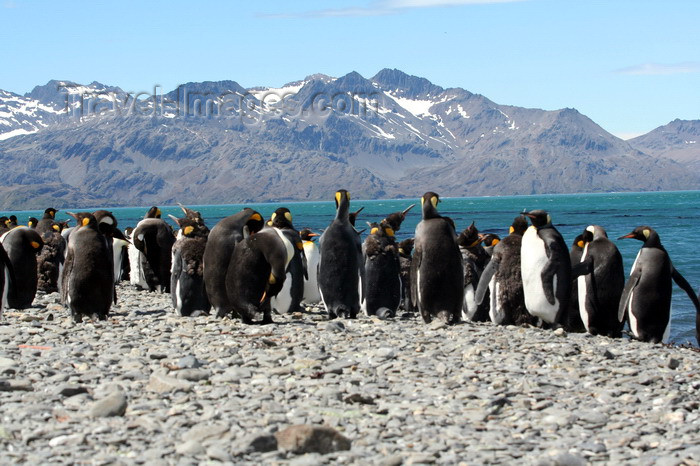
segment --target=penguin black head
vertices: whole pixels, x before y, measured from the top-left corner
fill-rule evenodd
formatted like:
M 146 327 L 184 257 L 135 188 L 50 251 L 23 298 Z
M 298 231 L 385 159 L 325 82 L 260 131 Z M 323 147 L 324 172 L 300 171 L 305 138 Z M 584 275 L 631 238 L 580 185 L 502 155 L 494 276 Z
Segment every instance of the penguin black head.
M 406 215 L 415 205 L 414 203 L 404 210 L 400 212 L 396 212 L 389 215 L 382 221 L 385 222 L 392 227 L 392 230 L 399 231 L 402 223 L 405 219 Z
M 304 241 L 312 241 L 312 238 L 320 236 L 320 235 L 307 228 L 305 228 L 300 231 L 300 236 L 303 242 Z
M 585 243 L 589 243 L 595 239 L 604 238 L 608 238 L 607 233 L 605 229 L 601 226 L 595 225 L 589 225 L 582 234 L 582 238 Z
M 3 216 L 1 217 L 0 218 L 0 225 L 4 226 L 8 226 L 8 225 L 10 221 L 8 217 L 4 216 Z
M 57 222 L 56 224 L 58 227 L 58 231 L 60 232 L 69 227 L 69 224 L 70 220 L 64 220 L 66 221 Z
M 528 228 L 528 224 L 527 219 L 522 215 L 520 215 L 514 219 L 509 229 L 509 234 L 513 234 L 522 236 Z
M 251 213 L 246 222 L 244 226 L 244 236 L 251 235 L 260 231 L 265 225 L 265 223 L 261 215 L 256 211 L 249 209 Z
M 620 237 L 617 239 L 636 239 L 645 243 L 650 242 L 660 242 L 658 234 L 651 227 L 647 226 L 639 226 L 632 231 L 628 234 Z
M 474 222 L 460 234 L 457 239 L 457 243 L 460 247 L 469 249 L 474 247 L 478 245 L 483 240 L 483 236 L 480 236 Z
M 344 189 L 339 189 L 335 194 L 335 200 L 337 212 L 336 213 L 336 218 L 340 219 L 345 218 L 349 218 L 349 214 L 348 214 L 350 202 L 350 195 L 348 191 Z
M 399 253 L 404 256 L 410 256 L 414 245 L 414 240 L 413 238 L 409 238 L 404 240 L 403 240 L 399 243 L 398 248 L 399 246 Z
M 30 217 L 28 220 L 28 227 L 34 229 L 35 229 L 38 223 L 38 219 L 34 217 Z
M 364 208 L 364 206 L 354 212 L 349 213 L 349 220 L 352 226 L 354 227 L 358 215 Z
M 11 215 L 9 218 L 9 222 L 8 226 L 12 227 L 10 228 L 18 226 L 18 221 L 16 216 L 15 215 Z
M 282 229 L 286 228 L 290 229 L 294 229 L 292 221 L 293 217 L 291 213 L 288 208 L 282 207 L 275 210 L 271 216 L 270 220 L 267 222 L 268 226 L 271 226 Z
M 56 209 L 52 208 L 48 208 L 44 211 L 44 215 L 43 218 L 46 219 L 54 219 L 56 214 L 59 211 Z
M 421 201 L 423 219 L 435 218 L 440 217 L 437 211 L 437 204 L 440 202 L 439 195 L 433 192 L 427 192 L 422 196 Z
M 108 236 L 112 237 L 114 232 L 117 228 L 117 220 L 111 212 L 104 210 L 99 210 L 92 213 L 98 223 L 98 230 L 102 233 Z
M 98 224 L 96 219 L 94 215 L 88 212 L 82 212 L 76 213 L 68 212 L 66 213 L 76 219 L 77 224 L 76 228 L 80 228 L 85 227 L 97 230 L 98 228 Z M 60 232 L 60 226 L 59 229 Z
M 162 214 L 161 210 L 156 206 L 152 206 L 147 212 L 144 218 L 161 218 Z
M 482 240 L 485 247 L 492 247 L 499 243 L 500 242 L 500 238 L 499 236 L 495 234 L 490 233 L 488 234 L 481 235 Z
M 532 220 L 532 225 L 537 228 L 543 227 L 551 223 L 551 217 L 545 210 L 541 210 L 537 209 L 539 210 L 534 210 L 523 214 L 528 217 Z
M 204 225 L 199 223 L 197 218 L 193 218 L 195 219 L 184 217 L 186 218 L 177 218 L 172 215 L 168 216 L 179 226 L 182 233 L 186 238 L 205 237 L 209 235 L 209 229 Z
M 571 247 L 579 250 L 583 250 L 586 241 L 585 241 L 584 237 L 586 236 L 584 230 L 584 234 L 577 235 L 574 240 Z M 592 234 L 589 239 L 592 240 Z
M 126 239 L 130 239 L 132 235 L 132 233 L 134 229 L 133 227 L 128 227 L 124 230 L 124 234 L 126 238 Z

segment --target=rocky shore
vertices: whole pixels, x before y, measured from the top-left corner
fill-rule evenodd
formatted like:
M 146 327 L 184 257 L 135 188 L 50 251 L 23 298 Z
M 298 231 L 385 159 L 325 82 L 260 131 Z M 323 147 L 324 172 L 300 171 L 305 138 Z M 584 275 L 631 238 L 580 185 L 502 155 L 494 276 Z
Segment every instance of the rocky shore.
M 425 325 L 418 317 L 327 321 L 318 308 L 303 314 L 275 317 L 275 325 L 252 326 L 208 316 L 181 318 L 174 314 L 169 296 L 138 291 L 129 285 L 119 287 L 119 300 L 108 321 L 73 325 L 57 294 L 38 296 L 32 309 L 6 312 L 0 326 L 0 444 L 4 464 L 198 464 L 202 463 L 315 465 L 320 464 L 587 464 L 698 464 L 700 460 L 700 354 L 696 350 L 530 328 L 498 327 L 491 324 Z M 303 435 L 314 432 L 307 450 L 288 447 L 290 435 Z M 289 426 L 310 425 L 290 434 Z

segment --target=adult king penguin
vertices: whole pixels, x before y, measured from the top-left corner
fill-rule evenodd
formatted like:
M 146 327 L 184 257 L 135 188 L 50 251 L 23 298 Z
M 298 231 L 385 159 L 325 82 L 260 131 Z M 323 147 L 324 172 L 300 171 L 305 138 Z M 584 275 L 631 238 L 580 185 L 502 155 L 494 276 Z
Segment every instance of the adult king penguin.
M 411 273 L 411 289 L 412 299 L 427 324 L 436 317 L 450 324 L 459 322 L 462 306 L 464 290 L 464 279 L 461 255 L 456 241 L 457 237 L 452 219 L 438 215 L 437 206 L 440 197 L 435 192 L 426 192 L 421 199 L 422 219 L 416 227 L 414 241 L 414 250 Z
M 305 255 L 307 262 L 307 278 L 304 279 L 304 286 L 303 301 L 310 304 L 319 303 L 321 299 L 318 287 L 318 266 L 320 259 L 320 254 L 316 243 L 314 243 L 313 238 L 321 236 L 309 229 L 306 228 L 300 231 L 300 237 L 302 241 Z
M 28 227 L 16 227 L 4 234 L 1 239 L 2 244 L 12 265 L 13 275 L 9 274 L 10 268 L 6 269 L 5 280 L 6 278 L 7 302 L 8 307 L 16 309 L 25 309 L 31 306 L 36 294 L 38 282 L 37 265 L 37 257 L 43 246 L 43 241 L 37 231 Z
M 670 325 L 670 316 L 672 293 L 672 280 L 688 294 L 696 309 L 696 338 L 700 343 L 700 303 L 693 289 L 682 275 L 675 269 L 667 252 L 662 245 L 658 233 L 649 226 L 639 226 L 630 233 L 618 239 L 632 238 L 644 242 L 631 269 L 630 276 L 624 288 L 618 310 L 618 320 L 627 315 L 631 332 L 639 340 L 657 343 L 667 340 Z
M 260 231 L 264 225 L 264 221 L 261 215 L 253 209 L 246 208 L 241 211 L 225 218 L 218 222 L 211 230 L 208 237 L 203 258 L 203 275 L 207 296 L 218 317 L 223 317 L 232 312 L 233 307 L 228 297 L 226 283 L 228 269 L 230 265 L 232 255 L 237 244 L 246 238 Z
M 166 293 L 170 292 L 172 249 L 175 239 L 172 229 L 161 217 L 160 210 L 153 206 L 147 213 L 145 218 L 138 223 L 132 233 L 132 243 L 144 256 L 139 256 L 145 280 L 148 285 L 150 291 L 156 291 Z M 154 207 L 157 211 L 153 212 Z
M 262 324 L 272 323 L 271 310 L 271 298 L 275 297 L 282 289 L 286 280 L 287 268 L 295 254 L 295 247 L 292 243 L 279 229 L 272 227 L 266 227 L 235 245 L 226 276 L 226 291 L 234 314 L 239 315 L 244 323 L 251 324 L 256 320 Z
M 530 314 L 541 319 L 548 324 L 565 323 L 571 291 L 571 265 L 569 251 L 561 235 L 551 223 L 551 217 L 545 210 L 535 210 L 523 215 L 530 217 L 532 224 L 523 235 L 521 247 L 521 270 L 526 308 Z
M 604 228 L 597 225 L 591 225 L 586 228 L 581 236 L 583 247 L 578 264 L 573 264 L 573 272 L 577 280 L 576 286 L 577 290 L 578 308 L 581 320 L 587 332 L 596 335 L 600 334 L 610 337 L 620 337 L 624 323 L 624 315 L 620 316 L 618 312 L 620 300 L 625 282 L 622 257 L 617 247 L 608 238 Z
M 356 318 L 359 311 L 361 298 L 359 287 L 364 278 L 364 269 L 361 240 L 359 235 L 351 224 L 349 217 L 350 195 L 346 190 L 342 189 L 335 193 L 336 216 L 320 238 L 319 288 L 323 303 L 330 319 L 342 316 L 349 318 Z
M 98 231 L 98 222 L 91 213 L 68 213 L 76 219 L 78 224 L 69 238 L 65 263 L 62 273 L 62 302 L 70 308 L 72 317 L 74 322 L 81 322 L 84 316 L 89 316 L 93 319 L 106 320 L 114 297 L 113 269 L 112 258 L 107 238 Z
M 308 278 L 306 256 L 305 258 L 303 244 L 299 233 L 294 227 L 292 221 L 292 215 L 288 208 L 282 207 L 275 210 L 271 217 L 268 225 L 276 229 L 288 239 L 294 247 L 294 255 L 288 266 L 285 281 L 283 288 L 275 297 L 271 298 L 271 305 L 274 310 L 282 314 L 292 313 L 300 311 L 300 305 L 303 298 L 304 288 L 304 280 Z

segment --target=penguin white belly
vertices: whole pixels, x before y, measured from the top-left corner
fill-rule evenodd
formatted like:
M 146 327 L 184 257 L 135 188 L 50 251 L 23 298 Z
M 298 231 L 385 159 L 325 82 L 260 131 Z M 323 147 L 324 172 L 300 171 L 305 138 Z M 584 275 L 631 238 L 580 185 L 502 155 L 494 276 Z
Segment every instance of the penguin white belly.
M 270 301 L 272 308 L 281 314 L 285 314 L 288 313 L 291 307 L 292 303 L 291 289 L 292 285 L 292 277 L 290 272 L 287 272 L 285 278 L 283 286 L 280 292 L 276 296 L 272 297 Z
M 582 275 L 577 278 L 577 285 L 578 297 L 579 311 L 581 319 L 587 332 L 590 332 L 589 325 L 590 327 L 590 314 L 591 310 L 587 309 L 586 305 L 587 301 L 587 289 L 586 276 Z M 586 259 L 588 250 L 588 244 L 586 244 L 583 251 L 580 262 L 582 262 Z
M 636 316 L 632 313 L 634 297 L 634 292 L 633 288 L 630 292 L 630 295 L 627 308 L 620 309 L 618 312 L 618 321 L 623 322 L 625 315 L 623 314 L 627 313 L 629 320 L 630 329 L 632 333 L 637 338 L 639 334 L 638 329 L 638 324 Z M 641 254 L 641 248 L 636 257 L 630 272 L 631 277 L 634 272 L 638 261 Z
M 491 279 L 489 287 L 490 291 L 490 306 L 489 313 L 491 321 L 495 324 L 501 324 L 505 318 L 505 312 L 500 304 L 501 300 L 499 299 L 500 289 L 500 285 L 495 277 Z
M 178 278 L 176 283 L 175 294 L 175 307 L 178 314 L 179 315 L 181 315 L 182 305 L 183 302 L 181 294 L 182 294 L 181 285 L 181 283 L 179 277 Z
M 121 279 L 122 265 L 123 247 L 129 244 L 125 241 L 117 238 L 113 238 L 113 250 L 114 280 L 117 284 Z
M 5 282 L 2 297 L 2 302 L 0 308 L 0 316 L 2 315 L 2 311 L 8 308 L 8 298 L 10 283 L 10 278 L 9 271 L 6 266 L 3 266 L 4 272 Z
M 477 310 L 478 304 L 477 306 L 475 295 L 475 290 L 473 284 L 469 283 L 466 287 L 465 285 L 464 294 L 463 319 L 466 320 L 472 320 Z
M 146 289 L 148 288 L 141 263 L 141 259 L 142 253 L 134 246 L 130 246 L 128 249 L 128 255 L 130 267 L 130 283 L 139 287 Z
M 314 243 L 310 241 L 304 242 L 304 251 L 307 261 L 307 269 L 308 279 L 304 279 L 304 286 L 303 301 L 309 303 L 317 303 L 321 301 L 318 285 L 318 265 L 320 256 L 318 249 Z
M 555 297 L 553 305 L 548 301 L 544 293 L 542 279 L 542 270 L 547 266 L 549 259 L 547 256 L 544 241 L 538 236 L 537 231 L 534 227 L 530 227 L 523 236 L 521 252 L 521 270 L 526 309 L 534 316 L 538 317 L 548 323 L 554 323 L 559 310 L 559 302 Z M 552 288 L 556 291 L 557 279 L 556 274 L 553 278 Z

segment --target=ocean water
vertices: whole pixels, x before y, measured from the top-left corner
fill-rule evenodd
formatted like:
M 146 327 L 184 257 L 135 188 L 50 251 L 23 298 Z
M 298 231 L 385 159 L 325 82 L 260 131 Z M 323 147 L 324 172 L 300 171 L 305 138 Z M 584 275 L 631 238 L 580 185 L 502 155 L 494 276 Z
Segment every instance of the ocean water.
M 700 255 L 698 245 L 700 229 L 700 191 L 675 192 L 582 194 L 455 198 L 443 198 L 438 207 L 441 214 L 452 217 L 460 231 L 474 221 L 481 232 L 489 232 L 505 236 L 514 217 L 524 210 L 544 209 L 551 213 L 553 224 L 559 229 L 568 244 L 590 224 L 602 225 L 613 240 L 632 231 L 636 226 L 649 225 L 657 231 L 675 266 L 697 292 L 700 285 Z M 319 232 L 331 222 L 335 214 L 335 205 L 332 199 L 327 202 L 285 202 L 277 203 L 187 206 L 201 212 L 210 229 L 221 219 L 246 207 L 254 208 L 267 219 L 277 207 L 285 206 L 291 209 L 296 229 L 307 227 Z M 358 218 L 356 228 L 363 229 L 366 221 L 379 221 L 388 214 L 403 209 L 415 202 L 416 207 L 410 212 L 397 236 L 399 240 L 412 236 L 416 225 L 420 220 L 420 199 L 403 199 L 399 200 L 351 200 L 351 211 L 364 207 Z M 674 285 L 670 342 L 695 344 L 695 310 L 686 293 Z M 120 228 L 134 226 L 142 218 L 149 206 L 121 208 L 109 208 L 118 219 Z M 623 257 L 627 275 L 642 243 L 635 240 L 626 239 L 615 241 Z M 4 215 L 16 214 L 22 223 L 30 216 L 41 218 L 42 211 L 0 212 Z M 179 207 L 161 206 L 164 218 L 169 214 L 181 216 Z M 57 214 L 57 220 L 72 218 L 62 211 Z

